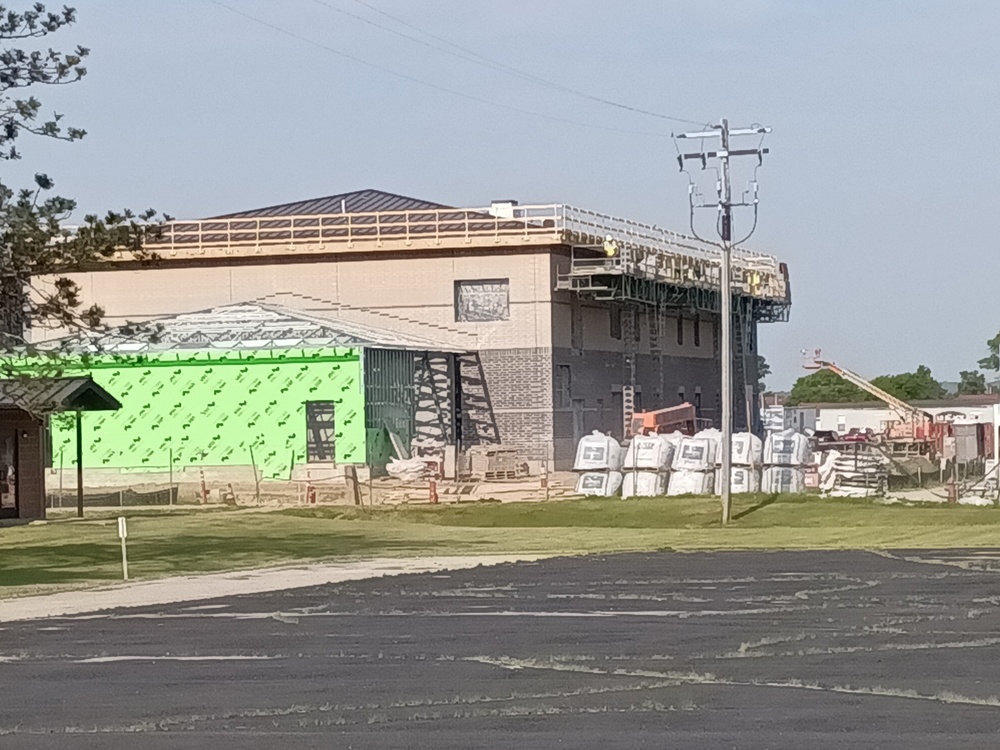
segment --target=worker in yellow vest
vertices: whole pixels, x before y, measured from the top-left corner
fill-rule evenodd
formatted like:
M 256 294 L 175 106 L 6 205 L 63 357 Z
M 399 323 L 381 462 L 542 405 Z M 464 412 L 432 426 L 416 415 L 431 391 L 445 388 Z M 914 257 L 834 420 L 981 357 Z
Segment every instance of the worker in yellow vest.
M 617 257 L 619 248 L 617 241 L 610 235 L 607 235 L 603 244 L 603 248 L 606 256 L 609 258 Z

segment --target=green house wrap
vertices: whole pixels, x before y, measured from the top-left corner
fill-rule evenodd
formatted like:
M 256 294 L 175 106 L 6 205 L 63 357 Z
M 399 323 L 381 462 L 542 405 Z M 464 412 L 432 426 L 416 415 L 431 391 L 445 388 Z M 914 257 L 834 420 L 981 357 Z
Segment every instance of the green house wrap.
M 335 461 L 339 463 L 364 463 L 366 459 L 365 411 L 360 348 L 329 348 L 210 352 L 155 352 L 139 355 L 97 355 L 85 361 L 68 359 L 63 368 L 64 375 L 89 375 L 121 401 L 122 408 L 115 412 L 84 414 L 84 467 L 166 471 L 173 456 L 173 467 L 251 465 L 251 453 L 264 478 L 288 479 L 293 464 L 307 461 L 307 403 L 317 403 L 327 414 L 332 406 Z M 52 454 L 54 465 L 75 466 L 75 436 L 72 414 L 52 419 Z M 29 373 L 33 366 L 27 362 L 23 369 Z

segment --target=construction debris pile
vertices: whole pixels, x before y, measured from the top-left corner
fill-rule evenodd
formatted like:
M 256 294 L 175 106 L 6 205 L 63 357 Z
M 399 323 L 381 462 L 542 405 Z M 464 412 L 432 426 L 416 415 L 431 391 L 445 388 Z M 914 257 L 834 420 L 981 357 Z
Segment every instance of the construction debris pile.
M 1000 494 L 1000 486 L 998 486 L 998 476 L 1000 476 L 1000 463 L 995 459 L 986 459 L 984 463 L 984 476 L 965 487 L 958 500 L 959 504 L 986 505 L 993 505 Z
M 886 495 L 889 473 L 888 458 L 876 451 L 859 451 L 852 454 L 844 454 L 835 450 L 826 451 L 824 462 L 819 466 L 820 487 L 824 495 L 835 497 L 882 497 Z

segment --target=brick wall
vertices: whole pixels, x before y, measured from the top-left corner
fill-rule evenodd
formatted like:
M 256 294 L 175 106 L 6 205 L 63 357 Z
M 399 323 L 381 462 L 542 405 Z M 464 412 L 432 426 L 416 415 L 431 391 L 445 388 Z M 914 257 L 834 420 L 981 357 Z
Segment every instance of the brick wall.
M 556 469 L 567 469 L 574 458 L 576 439 L 596 429 L 621 438 L 623 433 L 621 391 L 624 375 L 621 352 L 586 351 L 581 354 L 567 348 L 555 348 L 553 352 L 553 367 L 568 366 L 570 374 L 569 406 L 560 406 L 557 400 L 553 415 L 553 449 Z M 654 358 L 647 354 L 639 354 L 636 363 L 637 407 L 644 409 L 655 409 L 680 403 L 679 389 L 684 388 L 684 400 L 695 403 L 696 388 L 701 390 L 702 417 L 716 419 L 716 402 L 720 385 L 718 360 L 691 357 L 663 356 L 661 366 L 664 384 L 663 397 L 654 401 L 654 393 L 660 389 L 655 379 Z
M 552 353 L 549 348 L 486 349 L 479 352 L 502 444 L 518 447 L 532 460 L 545 460 L 552 435 Z

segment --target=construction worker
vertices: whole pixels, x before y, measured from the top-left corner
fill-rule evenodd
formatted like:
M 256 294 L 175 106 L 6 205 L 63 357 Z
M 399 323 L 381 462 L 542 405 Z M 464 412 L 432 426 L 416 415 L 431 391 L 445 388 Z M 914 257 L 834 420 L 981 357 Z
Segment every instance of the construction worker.
M 613 239 L 612 235 L 607 235 L 603 244 L 603 247 L 606 257 L 610 258 L 617 257 L 619 248 L 617 241 Z

